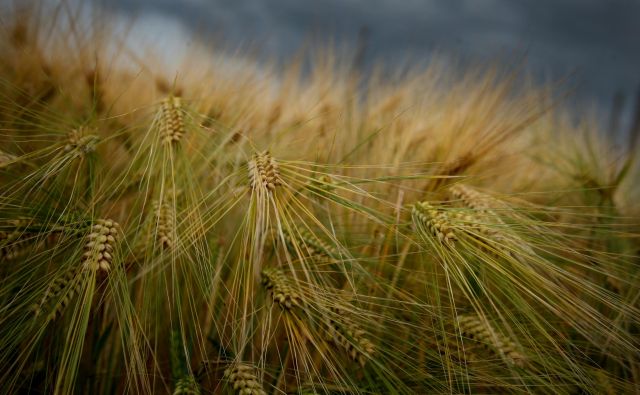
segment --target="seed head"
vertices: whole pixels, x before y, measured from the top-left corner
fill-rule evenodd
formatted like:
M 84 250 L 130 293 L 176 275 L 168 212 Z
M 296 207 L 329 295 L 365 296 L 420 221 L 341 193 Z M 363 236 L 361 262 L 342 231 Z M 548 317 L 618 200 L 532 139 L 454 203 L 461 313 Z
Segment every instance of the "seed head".
M 301 298 L 298 292 L 290 285 L 287 277 L 280 270 L 273 268 L 267 268 L 262 271 L 262 284 L 269 293 L 274 303 L 278 304 L 282 309 L 287 311 L 292 309 L 295 306 L 302 306 Z
M 173 395 L 200 395 L 200 389 L 194 377 L 190 375 L 186 376 L 177 380 L 174 388 Z
M 161 106 L 161 140 L 163 144 L 174 144 L 180 141 L 185 134 L 185 127 L 183 115 L 182 101 L 179 97 L 169 96 L 162 101 Z
M 74 156 L 79 157 L 83 156 L 95 150 L 96 145 L 99 140 L 98 136 L 94 134 L 88 134 L 88 128 L 83 127 L 70 131 L 67 135 L 67 141 L 63 151 L 69 153 L 73 153 Z
M 526 364 L 526 357 L 517 350 L 517 346 L 508 338 L 498 333 L 485 321 L 476 316 L 461 315 L 457 317 L 458 328 L 464 336 L 490 346 L 492 351 L 504 357 L 509 364 L 522 367 Z
M 156 217 L 156 237 L 162 249 L 170 249 L 174 247 L 175 222 L 174 211 L 173 207 L 166 202 L 155 201 L 153 205 L 153 209 Z
M 34 314 L 37 318 L 42 313 L 43 307 L 53 301 L 57 301 L 49 310 L 46 321 L 53 321 L 59 316 L 60 316 L 77 292 L 81 283 L 81 277 L 77 269 L 73 267 L 73 269 L 66 271 L 63 276 L 54 278 L 48 287 L 39 304 L 33 306 Z
M 238 395 L 264 395 L 268 394 L 264 390 L 257 376 L 254 368 L 250 366 L 240 363 L 238 363 L 226 369 L 224 373 L 224 377 L 232 386 Z
M 313 234 L 305 229 L 300 229 L 294 237 L 290 232 L 286 231 L 284 233 L 285 241 L 289 250 L 292 254 L 296 254 L 296 247 L 307 252 L 310 258 L 318 260 L 328 260 L 334 263 L 340 255 L 335 247 L 327 242 L 317 237 Z
M 457 240 L 456 236 L 448 216 L 445 212 L 439 211 L 426 202 L 419 202 L 414 204 L 412 211 L 412 216 L 414 224 L 419 230 L 426 228 L 431 235 L 436 237 L 440 242 L 452 248 L 456 239 Z
M 495 199 L 488 195 L 462 184 L 455 184 L 449 188 L 449 193 L 453 198 L 461 201 L 463 205 L 479 212 L 490 212 L 492 208 L 496 207 L 498 203 Z
M 349 358 L 363 366 L 365 365 L 367 360 L 370 359 L 375 351 L 374 345 L 367 336 L 367 332 L 358 325 L 350 320 L 348 311 L 341 308 L 333 308 L 332 310 L 336 315 L 327 321 L 327 332 L 328 338 L 347 352 Z
M 268 151 L 254 154 L 252 158 L 248 163 L 248 167 L 250 180 L 250 187 L 256 191 L 273 192 L 277 186 L 281 185 L 281 181 L 278 164 Z
M 91 270 L 101 269 L 105 271 L 109 271 L 112 263 L 114 250 L 119 234 L 119 224 L 111 220 L 101 220 L 96 221 L 87 237 L 87 242 L 84 248 L 85 251 L 82 258 L 83 267 Z

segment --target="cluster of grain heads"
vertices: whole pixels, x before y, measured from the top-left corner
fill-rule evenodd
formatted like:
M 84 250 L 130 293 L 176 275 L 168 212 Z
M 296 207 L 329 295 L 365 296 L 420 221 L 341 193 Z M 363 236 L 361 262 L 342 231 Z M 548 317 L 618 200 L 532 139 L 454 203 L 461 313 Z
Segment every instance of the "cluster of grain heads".
M 493 352 L 504 358 L 506 362 L 514 366 L 523 367 L 527 364 L 527 360 L 526 356 L 519 352 L 515 343 L 510 339 L 495 331 L 488 322 L 480 317 L 467 315 L 460 315 L 456 318 L 459 331 L 464 337 L 478 342 L 489 348 Z
M 242 363 L 236 363 L 226 369 L 224 373 L 224 377 L 236 392 L 239 395 L 265 395 L 267 394 L 257 376 L 256 371 L 253 367 Z
M 335 307 L 330 310 L 336 315 L 328 319 L 327 326 L 327 335 L 328 339 L 341 348 L 347 353 L 350 359 L 358 363 L 364 368 L 367 360 L 371 358 L 375 351 L 374 345 L 367 336 L 367 332 L 349 318 L 350 314 L 347 310 L 339 307 Z
M 96 270 L 100 269 L 108 272 L 111 268 L 114 251 L 119 233 L 119 224 L 109 219 L 99 219 L 91 226 L 91 230 L 87 237 L 87 242 L 84 247 L 84 253 L 82 257 L 82 262 L 84 267 L 91 270 Z
M 296 307 L 302 306 L 302 300 L 301 296 L 290 283 L 290 282 L 286 275 L 280 270 L 276 268 L 267 268 L 262 271 L 262 284 L 269 294 L 274 303 L 278 304 L 283 310 L 288 311 Z
M 69 153 L 76 157 L 81 157 L 94 151 L 99 138 L 95 133 L 89 133 L 89 129 L 85 127 L 80 127 L 80 128 L 71 130 L 67 135 L 64 150 L 65 153 Z
M 160 119 L 160 123 L 161 132 L 160 137 L 163 144 L 168 145 L 177 144 L 182 138 L 186 132 L 184 121 L 184 111 L 181 98 L 173 96 L 169 96 L 162 101 L 160 110 L 161 114 Z
M 263 152 L 254 154 L 252 158 L 248 163 L 249 176 L 251 189 L 258 192 L 273 192 L 277 186 L 282 184 L 278 163 L 267 150 Z
M 426 236 L 436 237 L 439 242 L 449 247 L 453 247 L 454 243 L 457 239 L 453 226 L 446 212 L 440 211 L 426 202 L 418 202 L 413 205 L 412 212 L 412 217 L 414 225 L 419 232 Z
M 156 218 L 156 239 L 162 249 L 170 249 L 174 247 L 175 243 L 175 210 L 167 201 L 155 201 L 153 204 L 153 211 Z
M 78 291 L 82 283 L 83 275 L 82 271 L 75 268 L 71 268 L 64 273 L 61 277 L 56 277 L 51 281 L 42 298 L 39 304 L 33 306 L 35 317 L 40 316 L 45 308 L 48 313 L 46 320 L 47 322 L 55 320 L 64 310 Z

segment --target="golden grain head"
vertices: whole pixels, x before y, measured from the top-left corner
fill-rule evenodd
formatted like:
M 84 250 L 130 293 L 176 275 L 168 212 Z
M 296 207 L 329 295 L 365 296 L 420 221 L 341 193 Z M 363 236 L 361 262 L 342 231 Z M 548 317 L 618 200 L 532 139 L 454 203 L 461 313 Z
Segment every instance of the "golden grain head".
M 358 325 L 350 320 L 348 311 L 337 307 L 332 309 L 336 316 L 329 319 L 327 323 L 327 331 L 328 339 L 345 350 L 350 359 L 358 363 L 363 367 L 367 360 L 371 358 L 375 351 L 375 347 L 368 337 L 367 332 Z
M 297 306 L 302 306 L 300 294 L 291 286 L 289 280 L 283 272 L 275 268 L 267 268 L 262 271 L 262 283 L 264 287 L 270 295 L 274 303 L 278 304 L 283 310 L 290 310 Z
M 46 309 L 49 313 L 46 318 L 46 322 L 53 321 L 60 316 L 77 292 L 81 282 L 81 276 L 79 272 L 76 268 L 72 268 L 64 273 L 61 277 L 57 277 L 52 280 L 46 290 L 39 304 L 33 306 L 34 315 L 37 317 Z M 54 302 L 53 306 L 47 306 Z
M 266 392 L 257 376 L 255 369 L 247 364 L 237 363 L 225 370 L 224 375 L 225 379 L 229 382 L 238 395 L 266 395 Z
M 163 144 L 174 144 L 180 141 L 186 133 L 183 111 L 184 112 L 181 98 L 173 96 L 169 96 L 161 102 L 161 140 Z
M 459 201 L 467 207 L 479 211 L 486 211 L 492 208 L 492 203 L 494 199 L 488 195 L 474 189 L 463 184 L 456 184 L 449 187 L 449 193 L 451 197 Z
M 95 134 L 89 133 L 89 129 L 85 127 L 80 127 L 80 128 L 71 130 L 67 135 L 66 143 L 64 147 L 64 151 L 79 157 L 95 151 L 96 145 L 100 138 Z
M 200 388 L 198 384 L 193 376 L 189 375 L 190 376 L 183 377 L 177 380 L 172 395 L 200 395 L 201 393 Z
M 174 209 L 169 203 L 157 201 L 153 203 L 153 209 L 156 219 L 156 238 L 161 248 L 166 249 L 170 249 L 174 247 L 175 243 L 174 237 L 175 233 L 175 222 Z
M 426 202 L 418 202 L 413 205 L 412 212 L 412 216 L 414 224 L 419 229 L 425 229 L 440 242 L 447 246 L 452 247 L 457 239 L 454 228 L 449 219 L 447 213 L 438 210 Z
M 252 158 L 248 163 L 248 167 L 250 183 L 250 187 L 255 191 L 260 192 L 273 192 L 277 186 L 281 185 L 282 181 L 280 175 L 278 163 L 267 150 L 263 152 L 254 154 Z
M 321 261 L 328 260 L 331 262 L 335 262 L 340 255 L 338 251 L 334 246 L 305 229 L 296 230 L 296 235 L 292 236 L 291 232 L 287 231 L 284 232 L 284 236 L 286 244 L 290 252 L 295 255 L 297 252 L 296 248 L 301 250 L 303 254 L 306 252 L 305 256 Z
M 458 327 L 463 336 L 488 346 L 491 351 L 503 357 L 509 364 L 522 367 L 526 364 L 527 360 L 525 356 L 519 352 L 515 343 L 508 338 L 495 331 L 488 322 L 476 316 L 464 315 L 457 316 Z
M 114 250 L 119 236 L 119 223 L 106 219 L 101 219 L 96 221 L 87 237 L 87 242 L 84 247 L 84 253 L 82 257 L 82 262 L 84 267 L 91 270 L 96 270 L 100 269 L 106 271 L 110 270 L 113 259 Z

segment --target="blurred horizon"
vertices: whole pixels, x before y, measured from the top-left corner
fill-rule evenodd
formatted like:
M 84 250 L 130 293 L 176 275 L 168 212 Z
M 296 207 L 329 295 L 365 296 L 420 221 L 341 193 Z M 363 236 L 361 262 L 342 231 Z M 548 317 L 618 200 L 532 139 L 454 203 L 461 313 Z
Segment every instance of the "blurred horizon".
M 286 62 L 308 44 L 341 49 L 352 57 L 354 65 L 366 72 L 374 65 L 380 65 L 391 74 L 397 70 L 418 69 L 435 60 L 455 71 L 471 70 L 479 64 L 497 64 L 507 70 L 522 70 L 540 85 L 563 81 L 561 88 L 572 90 L 566 106 L 585 112 L 595 109 L 601 122 L 613 135 L 625 135 L 640 123 L 640 0 L 549 0 L 527 1 L 491 0 L 400 1 L 390 0 L 325 0 L 310 2 L 291 0 L 183 0 L 77 0 L 104 10 L 120 19 L 134 20 L 136 32 L 152 41 L 167 59 L 172 60 L 190 41 L 222 43 L 225 49 L 247 51 L 263 62 Z
M 310 40 L 321 45 L 332 45 L 352 51 L 365 68 L 373 64 L 381 64 L 392 69 L 405 67 L 409 64 L 427 63 L 434 58 L 449 60 L 454 68 L 481 62 L 496 62 L 522 68 L 539 83 L 567 80 L 577 89 L 569 100 L 581 108 L 588 108 L 593 101 L 603 115 L 612 117 L 605 124 L 625 129 L 630 127 L 640 87 L 640 2 L 631 0 L 548 0 L 526 1 L 490 0 L 403 1 L 385 0 L 327 0 L 312 2 L 301 2 L 294 0 L 189 0 L 180 2 L 165 0 L 116 0 L 99 3 L 112 13 L 148 20 L 150 15 L 177 24 L 189 35 L 198 35 L 197 40 L 203 41 L 216 36 L 230 48 L 249 46 L 257 50 L 258 59 L 275 59 L 283 61 L 293 56 Z

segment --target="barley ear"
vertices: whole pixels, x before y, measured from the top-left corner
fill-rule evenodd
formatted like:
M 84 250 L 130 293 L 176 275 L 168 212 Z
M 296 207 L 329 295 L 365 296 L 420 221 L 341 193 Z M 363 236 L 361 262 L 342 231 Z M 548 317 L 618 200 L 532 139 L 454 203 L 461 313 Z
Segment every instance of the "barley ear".
M 527 358 L 517 350 L 516 344 L 508 338 L 495 331 L 489 323 L 479 317 L 475 316 L 459 315 L 457 319 L 458 328 L 464 336 L 489 346 L 492 351 L 497 354 L 502 356 L 509 364 L 520 367 L 524 367 L 527 362 Z
M 240 363 L 236 363 L 225 370 L 224 374 L 224 378 L 230 383 L 234 390 L 239 395 L 265 395 L 267 394 L 257 376 L 254 368 L 248 365 Z

